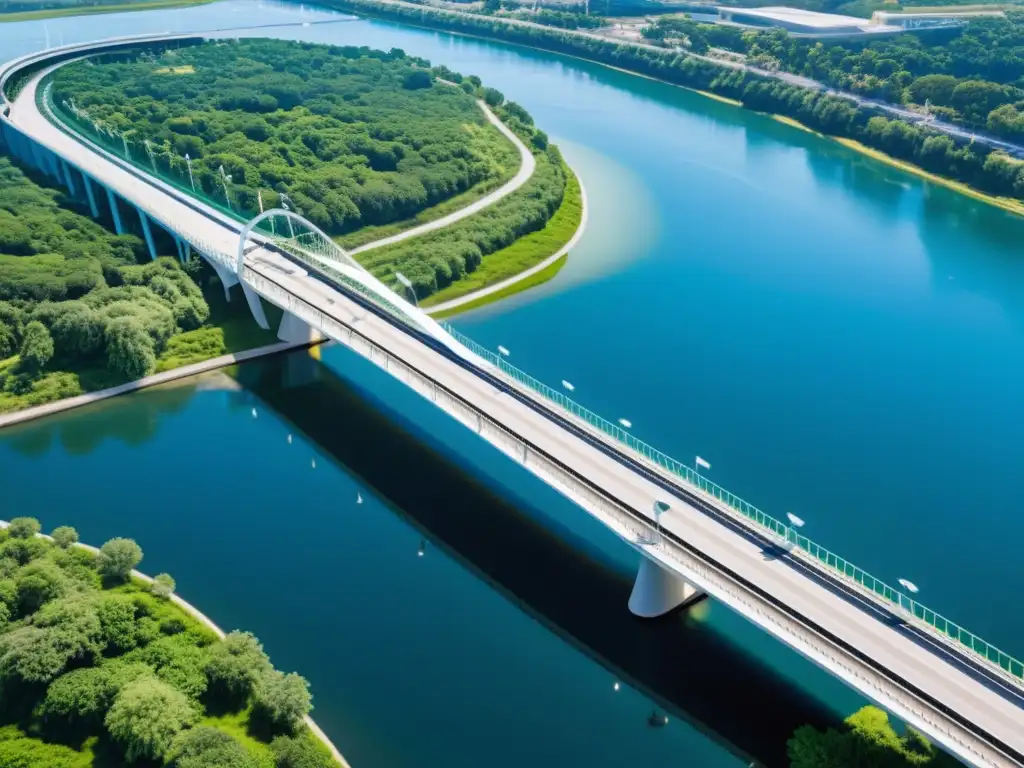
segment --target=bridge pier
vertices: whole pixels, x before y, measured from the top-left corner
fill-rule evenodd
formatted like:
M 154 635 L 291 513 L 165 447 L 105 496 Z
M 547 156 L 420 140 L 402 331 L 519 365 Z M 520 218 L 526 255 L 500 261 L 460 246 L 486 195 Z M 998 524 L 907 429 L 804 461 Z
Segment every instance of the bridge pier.
M 678 607 L 695 602 L 706 596 L 704 592 L 677 574 L 669 571 L 645 554 L 642 559 L 628 604 L 631 613 L 642 618 L 654 618 L 665 614 Z
M 81 175 L 83 184 L 92 217 L 97 221 L 99 218 L 99 210 L 96 199 L 95 193 L 92 186 L 92 182 L 86 174 L 82 171 Z
M 124 234 L 124 229 L 118 208 L 116 198 L 113 192 L 107 187 L 106 192 L 116 234 L 120 235 Z
M 290 312 L 285 310 L 281 320 L 278 332 L 278 338 L 284 342 L 298 343 L 315 342 L 323 340 L 323 336 L 305 322 Z
M 259 295 L 244 282 L 238 276 L 242 286 L 243 292 L 252 314 L 258 325 L 265 330 L 269 330 L 270 326 L 261 303 Z
M 77 197 L 77 188 L 72 177 L 70 168 L 66 162 L 62 159 L 57 161 L 61 170 L 64 182 L 68 189 L 72 197 Z
M 141 208 L 137 209 L 139 215 L 146 243 L 152 260 L 157 260 L 157 254 L 148 216 L 145 213 Z

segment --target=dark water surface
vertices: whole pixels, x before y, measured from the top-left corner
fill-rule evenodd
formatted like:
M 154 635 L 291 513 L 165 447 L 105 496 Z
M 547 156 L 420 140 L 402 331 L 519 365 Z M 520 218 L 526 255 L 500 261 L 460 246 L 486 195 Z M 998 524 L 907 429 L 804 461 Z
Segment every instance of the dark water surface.
M 1017 511 L 1024 448 L 1024 229 L 1021 220 L 771 120 L 665 85 L 549 54 L 375 22 L 315 23 L 332 15 L 295 6 L 234 0 L 198 8 L 0 25 L 0 59 L 58 42 L 145 31 L 218 29 L 256 23 L 310 22 L 251 33 L 405 50 L 482 78 L 528 108 L 578 171 L 590 199 L 593 223 L 561 274 L 541 289 L 463 317 L 456 324 L 485 344 L 510 348 L 512 361 L 547 382 L 572 381 L 579 401 L 611 419 L 629 418 L 638 436 L 685 461 L 706 457 L 712 478 L 781 518 L 790 510 L 806 520 L 808 535 L 891 583 L 904 577 L 920 585 L 922 601 L 1019 657 L 1024 654 L 1024 614 L 1014 608 L 1024 582 L 1018 554 L 1024 523 Z M 280 388 L 281 362 L 259 364 L 242 373 L 249 393 L 183 389 L 149 393 L 0 435 L 4 516 L 37 511 L 48 526 L 71 522 L 92 542 L 120 533 L 139 537 L 151 571 L 171 570 L 185 594 L 226 625 L 253 628 L 283 666 L 301 668 L 315 684 L 319 718 L 356 765 L 514 765 L 728 764 L 733 760 L 718 737 L 762 760 L 777 760 L 791 722 L 828 718 L 800 690 L 844 715 L 862 700 L 717 604 L 651 627 L 637 626 L 624 611 L 634 554 L 563 500 L 341 349 L 325 352 L 325 365 L 389 409 L 383 422 L 340 381 L 319 379 L 305 391 Z M 644 721 L 654 706 L 670 708 L 671 727 L 651 730 Z M 387 433 L 389 422 L 412 430 L 433 448 Z

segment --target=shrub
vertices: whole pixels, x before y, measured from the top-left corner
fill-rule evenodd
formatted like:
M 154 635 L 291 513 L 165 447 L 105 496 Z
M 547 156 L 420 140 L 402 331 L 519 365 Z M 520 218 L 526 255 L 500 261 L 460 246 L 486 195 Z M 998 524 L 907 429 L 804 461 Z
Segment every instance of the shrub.
M 154 578 L 150 588 L 152 593 L 159 598 L 166 599 L 172 595 L 176 586 L 175 580 L 168 573 L 161 573 Z
M 28 517 L 19 517 L 11 520 L 7 530 L 9 535 L 13 538 L 29 539 L 39 533 L 41 529 L 39 521 L 34 518 Z
M 160 761 L 169 750 L 173 741 L 181 730 L 196 720 L 197 712 L 187 698 L 168 684 L 146 675 L 126 685 L 117 695 L 104 721 L 112 738 L 122 746 L 129 763 L 141 758 Z
M 168 768 L 259 768 L 259 764 L 245 749 L 241 744 L 230 735 L 215 728 L 200 726 L 184 732 L 175 739 L 168 758 Z
M 256 687 L 254 703 L 256 709 L 276 730 L 294 733 L 302 726 L 304 717 L 312 710 L 311 697 L 308 687 L 308 682 L 301 676 L 295 673 L 287 674 L 274 670 L 264 674 Z
M 51 534 L 55 544 L 62 549 L 68 549 L 79 541 L 79 537 L 77 532 L 73 527 L 65 526 L 61 526 L 53 530 Z
M 142 550 L 134 540 L 123 538 L 114 538 L 105 543 L 101 548 L 97 564 L 99 573 L 104 577 L 113 581 L 124 582 L 129 578 L 131 572 L 143 558 Z
M 32 371 L 37 371 L 44 367 L 54 354 L 54 346 L 52 338 L 46 327 L 38 321 L 32 321 L 25 327 L 25 331 L 20 352 L 21 363 Z

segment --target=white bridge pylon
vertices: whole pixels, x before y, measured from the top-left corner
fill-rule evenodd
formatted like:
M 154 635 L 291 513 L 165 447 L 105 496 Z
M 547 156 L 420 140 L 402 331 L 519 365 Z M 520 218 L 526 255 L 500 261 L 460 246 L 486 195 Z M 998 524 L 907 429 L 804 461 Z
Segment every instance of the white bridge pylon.
M 488 364 L 460 344 L 436 321 L 417 306 L 406 300 L 369 272 L 324 232 L 297 213 L 283 208 L 274 208 L 266 211 L 249 221 L 240 233 L 235 266 L 239 279 L 243 278 L 246 257 L 256 249 L 271 244 L 353 289 L 407 325 L 432 337 L 460 356 L 478 365 Z

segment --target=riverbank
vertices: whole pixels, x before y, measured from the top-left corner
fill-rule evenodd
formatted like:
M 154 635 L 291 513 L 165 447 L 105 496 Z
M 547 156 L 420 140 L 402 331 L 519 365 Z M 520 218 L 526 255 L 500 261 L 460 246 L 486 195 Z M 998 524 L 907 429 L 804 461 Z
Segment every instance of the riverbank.
M 486 257 L 478 269 L 458 282 L 424 300 L 421 305 L 434 317 L 446 317 L 497 301 L 541 284 L 553 278 L 565 263 L 569 252 L 577 243 L 584 233 L 589 215 L 585 188 L 575 173 L 565 164 L 566 188 L 561 205 L 544 228 L 521 238 L 510 246 Z M 536 262 L 538 252 L 551 254 Z M 523 264 L 534 263 L 524 270 Z
M 848 132 L 842 139 L 847 146 L 862 145 L 870 156 L 910 170 L 916 167 L 912 160 L 932 135 L 942 135 L 910 123 L 904 130 L 909 160 L 894 157 L 861 141 L 867 139 L 873 142 L 885 134 L 867 125 L 872 117 L 888 123 L 901 121 L 849 103 L 846 99 L 796 83 L 766 80 L 768 73 L 748 70 L 696 55 L 672 56 L 667 50 L 636 42 L 615 42 L 594 33 L 553 28 L 526 21 L 502 19 L 477 14 L 427 7 L 400 0 L 323 0 L 329 7 L 427 29 L 441 29 L 448 33 L 493 40 L 563 55 L 690 90 L 718 101 L 766 114 L 790 125 L 825 135 Z M 984 162 L 992 150 L 971 144 L 969 163 L 949 156 L 950 169 L 959 172 L 966 168 L 981 185 L 1006 186 L 1005 181 Z M 1024 212 L 1024 202 L 987 192 L 965 182 L 921 170 L 929 178 L 950 188 L 1014 213 Z M 799 92 L 807 94 L 809 98 L 796 102 L 790 97 Z M 793 108 L 794 115 L 778 113 Z M 765 82 L 775 82 L 769 89 L 762 86 Z
M 991 195 L 962 182 L 930 172 L 914 164 L 891 156 L 881 151 L 867 146 L 855 140 L 841 137 L 829 137 L 846 147 L 879 161 L 955 191 L 972 198 L 1024 217 L 1024 201 Z
M 172 591 L 167 599 L 190 617 L 209 630 L 220 640 L 224 640 L 228 634 L 200 610 Z M 302 719 L 312 734 L 327 750 L 336 763 L 342 768 L 351 768 L 339 750 L 308 714 Z M 133 568 L 130 573 L 130 582 L 141 582 L 147 589 L 154 585 L 155 579 Z M 98 556 L 100 552 L 99 548 L 81 542 L 75 541 L 71 546 Z M 55 544 L 53 537 L 42 533 L 36 533 L 35 537 Z M 0 520 L 0 531 L 8 528 L 10 524 L 7 520 Z M 223 718 L 213 717 L 215 721 Z M 207 724 L 205 719 L 202 724 Z
M 6 13 L 0 14 L 0 23 L 8 23 L 48 19 L 62 17 L 86 15 L 93 15 L 151 10 L 162 10 L 208 4 L 215 0 L 142 0 L 138 2 L 129 2 L 97 6 L 75 6 L 64 8 Z
M 116 386 L 0 415 L 0 429 L 23 423 L 146 388 L 168 383 L 180 379 L 214 370 L 261 357 L 278 354 L 310 345 L 304 343 L 281 342 L 241 352 L 225 355 L 194 364 L 179 367 Z

